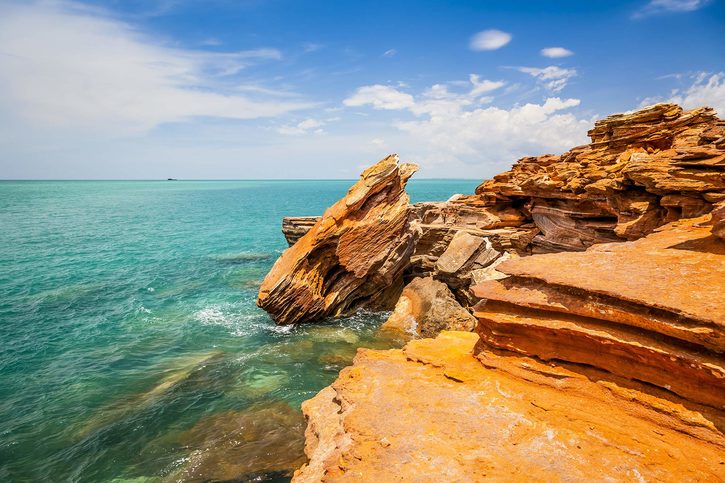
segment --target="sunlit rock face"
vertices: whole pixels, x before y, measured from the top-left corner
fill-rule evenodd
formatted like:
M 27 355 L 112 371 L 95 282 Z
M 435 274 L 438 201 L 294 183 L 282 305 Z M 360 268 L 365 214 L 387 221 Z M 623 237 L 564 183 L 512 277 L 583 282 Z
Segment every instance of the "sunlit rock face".
M 401 350 L 380 351 L 360 349 L 353 365 L 343 370 L 336 381 L 302 406 L 307 419 L 306 452 L 310 461 L 295 473 L 294 482 L 345 481 L 524 481 L 711 481 L 719 478 L 725 441 L 713 408 L 701 410 L 653 394 L 649 385 L 620 379 L 593 368 L 550 364 L 516 354 L 481 351 L 474 357 L 477 334 L 462 332 L 443 332 L 437 338 L 411 341 Z
M 725 279 L 725 242 L 712 235 L 713 224 L 710 215 L 700 218 L 675 222 L 642 239 L 632 242 L 597 245 L 584 252 L 537 255 L 503 263 L 497 268 L 510 277 L 477 285 L 471 289 L 483 300 L 475 308 L 482 350 L 489 347 L 535 357 L 542 360 L 563 361 L 595 367 L 630 380 L 644 382 L 674 394 L 691 403 L 725 409 Z
M 725 184 L 725 124 L 707 107 L 684 112 L 677 106 L 665 104 L 600 120 L 590 133 L 593 142 L 560 155 L 521 159 L 511 170 L 481 184 L 476 195 L 455 197 L 447 202 L 414 205 L 410 212 L 410 228 L 418 233 L 405 278 L 412 280 L 391 319 L 402 327 L 416 317 L 415 297 L 427 297 L 430 306 L 446 294 L 416 289 L 422 279 L 445 284 L 460 302 L 472 306 L 476 332 L 442 332 L 436 338 L 410 341 L 402 350 L 360 350 L 352 366 L 343 370 L 336 381 L 302 406 L 307 419 L 306 452 L 310 461 L 295 473 L 295 481 L 355 481 L 361 479 L 415 481 L 428 474 L 447 481 L 514 480 L 718 481 L 725 465 Z
M 509 480 L 545 481 L 602 479 L 658 481 L 712 481 L 720 477 L 725 449 L 725 278 L 725 242 L 713 235 L 712 215 L 667 224 L 649 236 L 636 241 L 598 245 L 584 252 L 544 254 L 506 261 L 497 267 L 507 278 L 486 281 L 472 288 L 483 301 L 476 305 L 477 333 L 443 331 L 437 338 L 411 341 L 401 350 L 379 351 L 360 349 L 353 365 L 343 370 L 336 381 L 302 406 L 307 419 L 306 452 L 311 461 L 296 472 L 294 481 L 354 481 L 367 478 L 384 480 L 392 474 L 404 482 L 422 475 L 444 475 L 448 481 Z
M 415 245 L 416 232 L 409 227 L 409 198 L 405 191 L 406 182 L 418 168 L 413 164 L 399 164 L 397 155 L 391 155 L 364 171 L 360 179 L 343 198 L 328 209 L 319 221 L 278 259 L 260 287 L 257 304 L 266 311 L 281 325 L 347 314 L 362 308 L 379 309 L 392 309 L 403 287 L 403 274 Z
M 712 109 L 704 107 L 685 112 L 675 104 L 659 104 L 636 112 L 613 115 L 597 122 L 590 132 L 591 144 L 577 147 L 561 155 L 547 155 L 520 159 L 511 169 L 481 184 L 475 192 L 491 206 L 510 206 L 520 208 L 535 224 L 540 233 L 531 241 L 533 252 L 581 251 L 596 243 L 638 239 L 666 223 L 682 218 L 696 217 L 711 211 L 713 203 L 725 199 L 725 123 L 716 117 Z

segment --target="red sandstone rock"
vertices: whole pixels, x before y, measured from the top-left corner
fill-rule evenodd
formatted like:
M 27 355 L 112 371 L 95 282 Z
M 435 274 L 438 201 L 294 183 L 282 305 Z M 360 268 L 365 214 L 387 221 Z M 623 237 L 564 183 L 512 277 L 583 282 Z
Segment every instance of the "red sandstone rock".
M 523 203 L 541 232 L 533 241 L 535 251 L 580 251 L 596 243 L 637 239 L 651 232 L 657 227 L 680 218 L 696 217 L 708 212 L 725 189 L 723 170 L 725 162 L 725 125 L 716 118 L 711 108 L 701 108 L 685 112 L 678 106 L 671 104 L 660 104 L 636 112 L 614 115 L 597 122 L 589 134 L 593 143 L 575 148 L 560 156 L 549 155 L 522 158 L 510 170 L 482 183 L 476 191 L 480 197 L 497 206 L 517 206 Z
M 306 452 L 311 461 L 295 473 L 294 482 L 331 481 L 518 481 L 605 480 L 698 481 L 717 480 L 722 473 L 725 439 L 720 429 L 724 420 L 710 409 L 687 408 L 653 393 L 647 385 L 623 381 L 593 369 L 547 365 L 533 359 L 482 352 L 475 358 L 472 353 L 477 335 L 463 332 L 444 332 L 436 339 L 413 340 L 402 350 L 378 351 L 360 349 L 353 365 L 343 370 L 336 382 L 302 405 L 308 424 Z
M 403 286 L 402 276 L 414 247 L 415 235 L 409 227 L 408 216 L 409 210 L 405 184 L 418 167 L 410 164 L 398 164 L 398 156 L 393 154 L 367 169 L 345 197 L 328 209 L 320 220 L 279 258 L 260 287 L 257 304 L 271 315 L 277 323 L 286 324 L 351 313 L 362 307 L 377 309 L 392 308 Z
M 390 317 L 382 326 L 383 330 L 394 331 L 410 337 L 435 337 L 443 330 L 471 331 L 475 328 L 477 321 L 471 314 L 458 303 L 449 289 L 445 284 L 430 277 L 415 279 L 405 287 Z

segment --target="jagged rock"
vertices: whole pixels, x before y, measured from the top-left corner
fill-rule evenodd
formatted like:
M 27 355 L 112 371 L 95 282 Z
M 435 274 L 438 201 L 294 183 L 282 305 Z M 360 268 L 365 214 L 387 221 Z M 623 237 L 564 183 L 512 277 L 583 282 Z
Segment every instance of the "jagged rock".
M 692 402 L 725 409 L 725 293 L 725 243 L 712 236 L 709 216 L 673 223 L 642 239 L 633 242 L 596 245 L 585 252 L 538 255 L 502 263 L 497 270 L 512 276 L 507 279 L 488 281 L 472 288 L 475 294 L 484 300 L 476 307 L 475 315 L 479 320 L 477 330 L 484 345 L 549 360 L 565 361 L 596 367 L 632 380 L 643 381 L 670 391 Z
M 683 405 L 667 399 L 646 384 L 624 381 L 594 368 L 547 365 L 536 360 L 515 355 L 503 356 L 487 351 L 472 355 L 477 335 L 463 332 L 443 332 L 437 338 L 411 341 L 401 350 L 380 351 L 360 349 L 352 366 L 343 370 L 336 381 L 302 406 L 308 422 L 306 453 L 311 461 L 295 473 L 293 482 L 346 481 L 568 481 L 703 481 L 716 480 L 721 476 L 725 438 L 721 431 L 723 419 L 709 409 Z
M 471 314 L 459 304 L 446 284 L 429 277 L 415 279 L 405 287 L 391 315 L 381 328 L 385 330 L 394 331 L 414 337 L 435 337 L 443 330 L 472 331 L 476 325 L 477 321 Z
M 291 246 L 295 243 L 311 229 L 321 218 L 320 216 L 306 216 L 302 217 L 284 217 L 282 223 L 282 231 L 289 246 Z
M 402 276 L 414 247 L 416 234 L 409 226 L 409 199 L 405 191 L 406 182 L 417 168 L 414 164 L 398 164 L 398 155 L 391 155 L 364 171 L 360 179 L 349 191 L 346 196 L 330 207 L 316 224 L 278 259 L 260 287 L 257 304 L 266 311 L 281 325 L 346 314 L 363 307 L 378 309 L 392 308 L 403 286 Z
M 674 220 L 700 216 L 710 211 L 713 202 L 720 200 L 725 188 L 725 144 L 722 140 L 725 135 L 725 124 L 715 117 L 713 110 L 705 107 L 685 112 L 675 104 L 660 104 L 636 112 L 614 115 L 597 122 L 589 133 L 592 143 L 574 148 L 561 156 L 549 155 L 522 158 L 510 170 L 482 183 L 475 191 L 488 206 L 524 208 L 541 232 L 532 242 L 534 252 L 581 251 L 592 245 L 612 241 L 634 240 L 650 233 L 656 228 Z

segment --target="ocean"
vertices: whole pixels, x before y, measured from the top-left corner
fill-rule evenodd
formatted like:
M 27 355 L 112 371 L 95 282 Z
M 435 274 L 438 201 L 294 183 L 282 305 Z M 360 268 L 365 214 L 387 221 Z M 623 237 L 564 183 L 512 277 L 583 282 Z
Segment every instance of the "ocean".
M 386 314 L 364 312 L 350 317 L 291 327 L 279 327 L 254 303 L 259 284 L 286 244 L 280 228 L 282 216 L 318 215 L 345 193 L 353 181 L 289 181 L 0 181 L 0 481 L 195 481 L 245 478 L 260 481 L 287 481 L 287 469 L 304 463 L 302 403 L 336 378 L 339 370 L 350 363 L 358 347 L 388 348 L 397 343 L 375 335 Z M 413 180 L 408 185 L 412 202 L 445 200 L 455 193 L 473 193 L 477 180 Z

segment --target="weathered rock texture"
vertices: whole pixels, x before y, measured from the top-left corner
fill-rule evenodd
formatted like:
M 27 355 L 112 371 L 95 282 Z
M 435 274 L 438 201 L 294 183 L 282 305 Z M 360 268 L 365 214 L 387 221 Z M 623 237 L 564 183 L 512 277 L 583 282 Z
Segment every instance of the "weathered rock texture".
M 398 301 L 392 314 L 381 328 L 388 331 L 393 331 L 404 335 L 416 337 L 434 337 L 444 330 L 472 331 L 476 327 L 477 320 L 465 309 L 456 300 L 446 284 L 429 277 L 415 279 L 405 287 Z
M 635 242 L 598 245 L 584 252 L 538 255 L 501 264 L 497 269 L 511 276 L 505 279 L 485 282 L 471 289 L 483 300 L 476 308 L 481 347 L 493 347 L 548 360 L 564 361 L 595 367 L 628 379 L 645 382 L 672 392 L 691 402 L 725 409 L 725 243 L 712 235 L 710 216 L 677 222 Z
M 303 216 L 301 217 L 284 217 L 282 223 L 282 231 L 289 246 L 293 245 L 313 227 L 321 218 L 320 216 Z
M 403 350 L 379 351 L 360 349 L 353 365 L 343 370 L 336 382 L 302 405 L 307 420 L 306 449 L 310 462 L 295 473 L 294 482 L 345 481 L 592 481 L 717 481 L 722 475 L 725 438 L 714 422 L 714 416 L 653 395 L 647 385 L 638 383 L 623 385 L 603 372 L 550 365 L 531 358 L 482 352 L 476 359 L 472 352 L 478 336 L 463 332 L 443 332 L 438 338 L 410 341 Z
M 600 120 L 590 132 L 592 142 L 563 154 L 521 159 L 511 170 L 481 184 L 475 196 L 458 196 L 446 202 L 414 205 L 409 211 L 408 226 L 416 240 L 405 275 L 445 283 L 463 304 L 478 300 L 474 313 L 477 334 L 444 331 L 437 338 L 412 341 L 402 350 L 383 351 L 359 350 L 353 366 L 342 371 L 337 381 L 302 406 L 308 421 L 305 450 L 311 461 L 294 475 L 297 481 L 476 481 L 487 479 L 498 481 L 721 481 L 725 466 L 725 128 L 708 107 L 684 112 L 677 106 L 665 104 Z M 416 279 L 394 314 L 404 324 L 414 311 Z M 435 290 L 429 306 L 446 296 Z
M 383 309 L 392 308 L 403 286 L 402 276 L 414 247 L 415 233 L 409 226 L 409 199 L 405 191 L 405 184 L 418 167 L 411 164 L 399 164 L 397 155 L 391 155 L 367 169 L 345 197 L 329 208 L 318 222 L 278 259 L 260 287 L 257 304 L 269 313 L 280 325 L 350 313 L 360 308 Z
M 469 307 L 476 302 L 469 289 L 470 285 L 501 276 L 495 266 L 505 258 L 547 252 L 582 251 L 594 244 L 635 240 L 672 221 L 700 216 L 712 211 L 714 203 L 725 201 L 725 122 L 716 118 L 711 108 L 701 108 L 685 112 L 674 104 L 660 104 L 636 112 L 611 116 L 598 122 L 589 133 L 592 142 L 563 154 L 522 158 L 510 170 L 482 183 L 472 196 L 457 195 L 446 202 L 415 204 L 410 208 L 408 226 L 415 244 L 404 271 L 404 281 L 430 276 L 447 284 L 462 305 Z M 291 242 L 315 218 L 301 218 L 285 222 L 285 234 Z M 725 221 L 719 221 L 713 234 L 725 236 Z
M 580 251 L 596 243 L 638 239 L 665 223 L 682 218 L 697 217 L 711 210 L 713 202 L 723 199 L 725 188 L 725 123 L 715 117 L 713 110 L 705 107 L 685 112 L 676 104 L 661 104 L 632 113 L 614 115 L 597 122 L 589 134 L 593 143 L 575 148 L 562 155 L 547 155 L 520 159 L 511 169 L 480 185 L 475 192 L 491 206 L 519 208 L 535 223 L 540 232 L 532 241 L 532 251 L 537 252 L 564 251 Z

